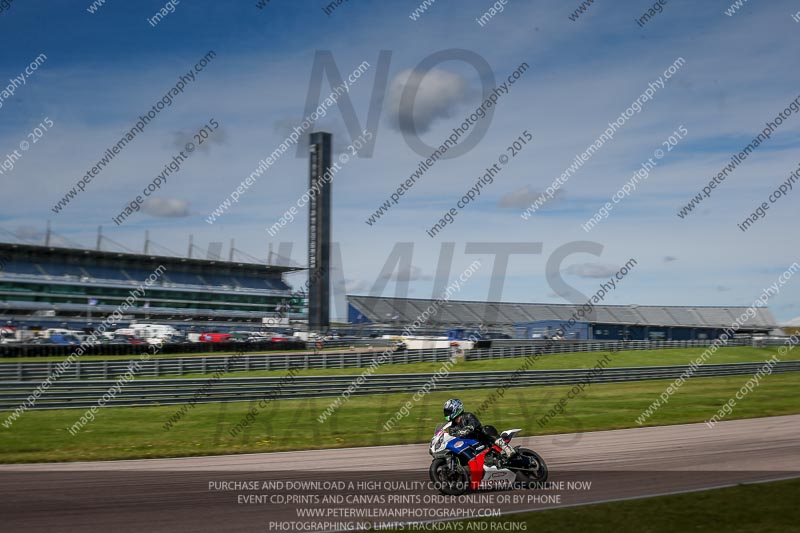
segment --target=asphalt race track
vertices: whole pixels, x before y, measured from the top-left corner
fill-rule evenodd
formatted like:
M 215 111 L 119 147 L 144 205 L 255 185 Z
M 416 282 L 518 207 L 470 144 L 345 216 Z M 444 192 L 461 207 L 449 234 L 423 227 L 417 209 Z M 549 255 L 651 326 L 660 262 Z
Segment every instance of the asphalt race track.
M 315 531 L 353 529 L 371 524 L 427 522 L 654 495 L 800 476 L 800 415 L 721 422 L 713 428 L 696 424 L 583 433 L 517 439 L 515 443 L 538 450 L 549 464 L 551 485 L 534 489 L 481 491 L 464 497 L 443 497 L 426 485 L 430 461 L 426 444 L 415 445 L 168 459 L 0 466 L 0 514 L 4 532 L 169 531 L 217 532 Z M 302 516 L 298 513 L 317 513 L 317 516 Z

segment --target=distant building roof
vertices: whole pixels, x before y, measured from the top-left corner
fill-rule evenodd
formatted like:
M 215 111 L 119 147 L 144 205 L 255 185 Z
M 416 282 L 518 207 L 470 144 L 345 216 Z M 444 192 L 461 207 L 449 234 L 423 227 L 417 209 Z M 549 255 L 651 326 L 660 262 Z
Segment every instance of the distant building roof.
M 594 307 L 594 317 L 582 319 L 591 323 L 629 325 L 642 325 L 674 327 L 728 328 L 749 308 L 740 306 L 721 307 L 711 306 L 652 306 L 630 305 L 602 305 Z M 544 320 L 567 321 L 581 306 L 570 304 L 554 304 L 458 301 L 450 300 L 443 305 L 425 323 L 429 325 L 446 326 L 477 324 L 506 325 Z M 348 302 L 369 320 L 375 323 L 414 323 L 435 300 L 425 299 L 397 298 L 348 295 Z M 747 317 L 743 324 L 744 329 L 769 330 L 777 327 L 777 322 L 767 308 L 755 309 L 755 317 Z

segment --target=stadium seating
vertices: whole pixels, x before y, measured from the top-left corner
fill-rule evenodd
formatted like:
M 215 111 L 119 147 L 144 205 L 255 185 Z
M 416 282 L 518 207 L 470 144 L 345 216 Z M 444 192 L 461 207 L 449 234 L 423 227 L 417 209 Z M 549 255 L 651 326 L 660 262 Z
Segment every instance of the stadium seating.
M 124 282 L 129 284 L 140 283 L 149 277 L 154 272 L 148 269 L 133 267 L 114 267 L 90 265 L 77 265 L 64 262 L 31 262 L 12 260 L 4 265 L 3 271 L 9 274 L 50 278 L 67 278 L 82 281 L 109 281 Z M 292 289 L 281 279 L 245 276 L 239 275 L 235 277 L 216 274 L 198 274 L 167 269 L 159 278 L 168 284 L 211 288 L 216 287 L 279 291 L 287 291 Z
M 93 266 L 84 266 L 82 270 L 86 271 L 90 278 L 98 280 L 110 280 L 131 281 L 120 268 Z
M 272 290 L 286 290 L 289 288 L 286 284 L 279 280 L 264 278 L 244 277 L 238 276 L 230 279 L 232 279 L 237 287 L 248 288 Z
M 32 245 L 0 243 L 0 314 L 7 320 L 29 324 L 85 324 L 87 320 L 98 321 L 98 317 L 112 313 L 126 303 L 121 324 L 137 319 L 182 324 L 187 321 L 202 324 L 251 326 L 274 314 L 277 306 L 291 296 L 291 289 L 281 278 L 290 268 L 256 264 L 229 263 L 199 259 Z M 147 289 L 146 296 L 130 304 L 131 293 L 149 278 L 155 280 Z M 299 316 L 303 308 L 303 300 L 295 298 L 288 312 L 291 317 Z
M 47 274 L 51 276 L 61 277 L 62 276 L 69 276 L 81 278 L 87 277 L 86 272 L 79 267 L 80 266 L 64 263 L 39 263 L 38 266 Z
M 9 274 L 30 275 L 41 276 L 43 273 L 35 263 L 30 262 L 16 261 L 12 260 L 5 263 L 3 270 Z
M 163 277 L 168 281 L 175 284 L 179 284 L 201 286 L 206 286 L 207 284 L 197 274 L 174 271 L 171 270 L 164 273 Z
M 152 270 L 143 269 L 132 267 L 126 267 L 121 270 L 132 280 L 141 283 L 153 274 Z M 159 280 L 155 283 L 159 283 L 161 279 L 159 275 Z
M 233 277 L 229 276 L 222 275 L 216 274 L 203 274 L 202 279 L 206 281 L 205 285 L 213 286 L 226 287 L 236 287 L 237 284 Z

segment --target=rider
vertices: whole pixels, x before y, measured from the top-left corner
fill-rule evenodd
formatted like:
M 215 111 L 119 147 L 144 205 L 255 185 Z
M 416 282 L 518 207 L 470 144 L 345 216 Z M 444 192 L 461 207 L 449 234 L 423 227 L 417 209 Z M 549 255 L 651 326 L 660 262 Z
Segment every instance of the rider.
M 463 403 L 458 399 L 448 399 L 444 405 L 444 415 L 446 419 L 453 423 L 449 429 L 449 433 L 454 436 L 462 438 L 469 438 L 490 446 L 492 443 L 500 447 L 506 457 L 511 458 L 517 453 L 498 433 L 495 427 L 488 425 L 482 426 L 477 417 L 472 413 L 464 411 Z

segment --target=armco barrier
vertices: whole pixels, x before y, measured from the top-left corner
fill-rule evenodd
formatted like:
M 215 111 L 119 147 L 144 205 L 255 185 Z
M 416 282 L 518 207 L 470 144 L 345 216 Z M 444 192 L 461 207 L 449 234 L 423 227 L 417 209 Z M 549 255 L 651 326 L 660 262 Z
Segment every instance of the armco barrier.
M 280 350 L 301 350 L 306 349 L 306 342 L 265 342 L 184 343 L 178 344 L 166 344 L 158 352 L 164 354 L 199 353 L 230 352 L 234 351 L 253 352 L 258 352 Z M 27 344 L 7 343 L 9 344 L 0 344 L 0 358 L 61 356 L 66 357 L 75 351 L 78 345 Z M 138 355 L 146 349 L 146 345 L 124 344 L 106 344 L 85 347 L 83 355 Z
M 209 374 L 222 369 L 229 371 L 278 370 L 293 367 L 307 369 L 363 368 L 372 364 L 373 360 L 379 358 L 384 349 L 378 346 L 369 351 L 354 349 L 344 352 L 317 351 L 294 354 L 255 354 L 251 352 L 286 349 L 288 343 L 275 343 L 256 343 L 237 343 L 199 344 L 249 355 L 245 357 L 221 356 L 190 356 L 152 359 L 142 364 L 141 375 L 155 377 L 194 374 Z M 492 348 L 467 350 L 462 353 L 467 361 L 520 357 L 526 357 L 535 353 L 549 354 L 630 350 L 643 350 L 705 347 L 709 345 L 709 341 L 560 341 L 556 342 L 536 341 L 523 344 L 505 341 L 493 341 Z M 64 379 L 109 379 L 123 373 L 130 360 L 88 361 L 78 359 L 64 374 Z M 52 373 L 59 361 L 41 362 L 10 362 L 0 362 L 0 381 L 13 380 L 42 380 Z M 452 348 L 421 350 L 405 350 L 390 352 L 383 364 L 401 364 L 427 362 L 443 362 L 454 355 Z M 142 346 L 133 346 L 136 350 L 130 353 L 137 355 L 142 351 Z M 301 342 L 295 349 L 304 349 L 305 345 Z
M 189 402 L 206 403 L 245 401 L 274 396 L 277 400 L 339 396 L 353 383 L 354 375 L 323 376 L 295 376 L 287 380 L 285 373 L 282 377 L 259 378 L 223 378 L 215 381 L 206 379 L 133 380 L 124 387 L 106 406 L 173 405 Z M 689 366 L 661 366 L 657 367 L 616 368 L 607 366 L 598 372 L 593 369 L 555 370 L 515 372 L 454 372 L 438 378 L 436 390 L 494 389 L 498 387 L 516 387 L 574 385 L 591 377 L 591 383 L 606 383 L 677 379 Z M 44 392 L 30 409 L 84 408 L 92 406 L 116 382 L 91 380 L 75 381 L 58 380 Z M 394 393 L 411 394 L 429 383 L 435 375 L 429 374 L 372 374 L 351 394 L 358 395 Z M 689 379 L 713 377 L 752 375 L 765 365 L 760 363 L 709 364 L 698 367 Z M 0 410 L 13 410 L 27 400 L 32 388 L 31 382 L 0 382 Z M 800 372 L 800 361 L 786 361 L 774 364 L 773 373 Z
M 285 370 L 291 368 L 316 369 L 345 368 L 362 368 L 371 365 L 373 361 L 381 359 L 383 351 L 379 349 L 371 352 L 358 351 L 329 353 L 325 351 L 293 354 L 240 354 L 225 356 L 203 357 L 157 358 L 139 362 L 140 370 L 137 375 L 141 377 L 158 377 L 171 375 L 210 374 L 221 371 L 226 372 Z M 125 373 L 132 360 L 94 361 L 83 361 L 79 359 L 62 374 L 60 379 L 111 379 Z M 21 381 L 42 380 L 53 373 L 59 361 L 0 363 L 0 381 L 16 380 Z M 448 349 L 389 352 L 381 364 L 401 364 L 445 361 L 452 355 Z
M 185 354 L 231 352 L 244 352 L 248 353 L 281 350 L 279 351 L 314 349 L 321 343 L 316 341 L 310 342 L 290 340 L 292 341 L 238 342 L 206 343 L 201 342 L 191 343 L 167 344 L 159 351 L 163 354 Z M 76 350 L 77 345 L 31 344 L 14 343 L 0 344 L 0 358 L 67 356 Z M 85 355 L 111 356 L 126 355 L 139 355 L 142 350 L 142 345 L 120 344 L 106 344 L 86 347 Z M 394 342 L 386 339 L 333 339 L 321 342 L 323 349 L 359 347 L 384 347 L 390 345 Z

